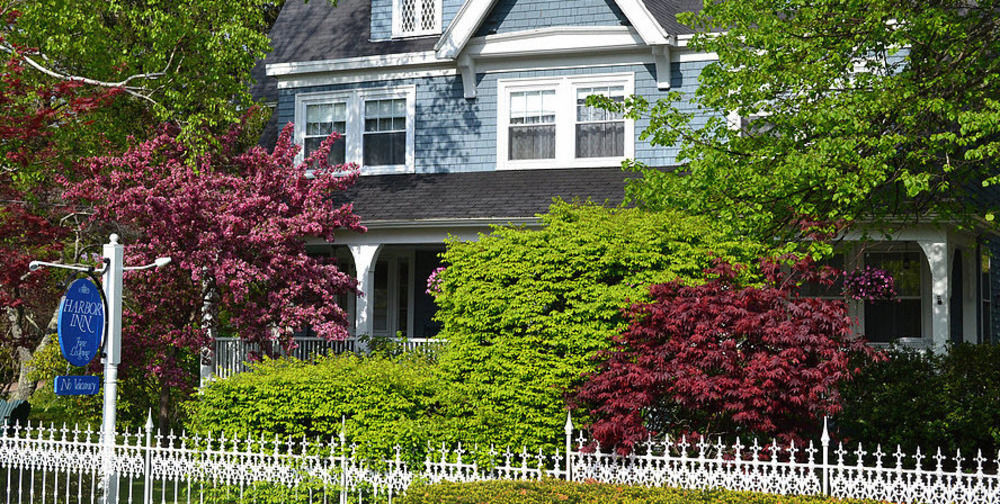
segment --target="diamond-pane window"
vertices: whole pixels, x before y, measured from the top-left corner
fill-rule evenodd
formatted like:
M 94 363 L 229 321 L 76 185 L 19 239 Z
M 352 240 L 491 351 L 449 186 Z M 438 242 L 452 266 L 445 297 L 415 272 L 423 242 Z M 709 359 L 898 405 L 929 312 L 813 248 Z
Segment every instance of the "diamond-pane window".
M 423 35 L 441 33 L 441 0 L 393 0 L 393 36 L 400 37 Z

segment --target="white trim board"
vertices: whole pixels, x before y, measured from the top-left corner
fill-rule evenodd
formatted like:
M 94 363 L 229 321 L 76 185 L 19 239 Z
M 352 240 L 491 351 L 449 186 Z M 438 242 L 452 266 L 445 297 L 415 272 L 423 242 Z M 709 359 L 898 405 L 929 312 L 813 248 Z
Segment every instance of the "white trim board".
M 521 31 L 474 38 L 468 43 L 463 54 L 474 58 L 497 57 L 515 57 L 540 54 L 583 53 L 613 51 L 625 48 L 641 47 L 645 45 L 637 32 L 629 27 L 610 26 L 606 27 L 583 27 L 565 26 Z
M 655 63 L 654 55 L 646 47 L 641 48 L 629 48 L 603 54 L 569 55 L 538 55 L 522 58 L 496 58 L 474 62 L 474 73 L 479 74 L 499 73 L 519 71 L 552 70 L 617 66 Z M 298 75 L 278 76 L 277 88 L 281 89 L 367 82 L 372 82 L 453 76 L 459 75 L 460 69 L 453 63 L 442 62 L 436 65 L 411 69 L 389 70 L 378 68 L 344 71 L 330 71 Z M 670 52 L 670 62 L 676 63 L 717 61 L 717 56 L 713 53 L 699 53 L 681 49 L 672 48 Z
M 433 51 L 402 53 L 339 59 L 298 62 L 274 63 L 266 65 L 266 76 L 277 76 L 325 72 L 338 72 L 356 70 L 368 70 L 374 68 L 383 69 L 393 67 L 423 65 L 441 63 Z

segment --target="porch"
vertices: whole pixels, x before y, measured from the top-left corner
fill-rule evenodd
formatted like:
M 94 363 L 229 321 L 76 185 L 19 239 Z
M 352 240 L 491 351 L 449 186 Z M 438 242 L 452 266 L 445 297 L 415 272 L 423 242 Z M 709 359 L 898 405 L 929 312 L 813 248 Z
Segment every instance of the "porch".
M 426 279 L 440 264 L 438 254 L 444 250 L 440 236 L 438 243 L 337 245 L 317 243 L 309 246 L 310 254 L 326 257 L 336 262 L 342 270 L 356 276 L 361 296 L 340 296 L 337 302 L 349 315 L 349 338 L 342 341 L 327 341 L 306 329 L 294 337 L 297 347 L 286 353 L 277 343 L 266 353 L 258 345 L 235 338 L 217 338 L 212 347 L 203 351 L 200 374 L 202 384 L 213 378 L 225 378 L 248 370 L 251 356 L 268 353 L 308 360 L 316 356 L 349 352 L 365 353 L 370 350 L 373 342 L 388 342 L 396 352 L 434 352 L 446 343 L 436 337 L 440 326 L 432 319 L 436 309 L 433 299 L 426 291 Z

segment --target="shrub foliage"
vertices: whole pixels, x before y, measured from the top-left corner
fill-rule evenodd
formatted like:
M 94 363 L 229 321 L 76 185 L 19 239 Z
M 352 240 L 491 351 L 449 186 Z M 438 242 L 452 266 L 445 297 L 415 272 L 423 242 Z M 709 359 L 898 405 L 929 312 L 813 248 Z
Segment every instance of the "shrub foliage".
M 442 483 L 411 488 L 401 502 L 405 504 L 478 504 L 482 503 L 503 504 L 719 504 L 874 504 L 874 501 L 845 500 L 819 496 L 785 496 L 769 494 L 715 490 L 708 491 L 642 487 L 591 483 L 579 483 L 556 480 L 539 481 L 499 481 L 464 483 Z
M 647 285 L 671 280 L 700 278 L 714 255 L 741 262 L 758 255 L 762 248 L 754 244 L 726 240 L 725 233 L 708 220 L 673 212 L 648 213 L 635 209 L 609 209 L 595 205 L 558 202 L 542 217 L 543 225 L 537 230 L 501 226 L 475 242 L 450 241 L 442 259 L 447 268 L 437 275 L 437 319 L 444 326 L 439 336 L 450 341 L 440 360 L 444 378 L 469 399 L 450 414 L 467 418 L 467 434 L 477 439 L 515 446 L 559 446 L 565 415 L 564 393 L 581 383 L 583 374 L 594 369 L 593 355 L 611 346 L 611 338 L 627 326 L 623 308 L 646 297 Z
M 651 302 L 635 304 L 630 310 L 631 326 L 617 338 L 615 348 L 602 354 L 607 359 L 580 389 L 577 398 L 589 407 L 594 418 L 593 437 L 606 446 L 618 446 L 624 452 L 656 431 L 679 430 L 705 435 L 754 433 L 789 441 L 815 431 L 819 418 L 840 411 L 839 384 L 856 373 L 848 361 L 852 355 L 867 359 L 876 355 L 859 339 L 849 339 L 851 322 L 842 301 L 800 297 L 790 278 L 774 264 L 764 263 L 765 283 L 759 286 L 741 287 L 737 280 L 738 269 L 721 262 L 706 272 L 711 279 L 702 285 L 688 285 L 675 281 L 651 286 Z M 806 262 L 798 264 L 795 271 L 808 273 Z
M 429 442 L 451 441 L 448 419 L 441 418 L 439 400 L 443 386 L 432 371 L 433 365 L 413 356 L 390 358 L 374 355 L 362 358 L 352 355 L 332 357 L 321 357 L 315 364 L 294 360 L 267 360 L 254 366 L 252 371 L 211 383 L 189 405 L 189 429 L 199 433 L 225 433 L 227 437 L 266 436 L 331 439 L 338 436 L 343 425 L 350 440 L 359 446 L 359 455 L 377 457 L 391 454 L 398 444 L 407 460 L 422 461 Z
M 961 344 L 949 347 L 947 353 L 939 354 L 896 348 L 888 351 L 889 359 L 866 368 L 854 381 L 843 388 L 844 410 L 836 419 L 839 434 L 849 440 L 860 441 L 866 446 L 881 443 L 882 447 L 900 445 L 910 454 L 919 446 L 925 453 L 940 447 L 948 454 L 960 448 L 964 456 L 973 457 L 980 448 L 986 458 L 992 458 L 1000 448 L 1000 346 Z

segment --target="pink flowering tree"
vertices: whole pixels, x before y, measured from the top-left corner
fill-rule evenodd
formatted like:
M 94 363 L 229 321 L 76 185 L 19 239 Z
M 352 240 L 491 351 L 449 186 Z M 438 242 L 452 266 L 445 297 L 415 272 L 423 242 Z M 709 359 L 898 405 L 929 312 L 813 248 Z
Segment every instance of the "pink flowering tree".
M 171 256 L 174 262 L 166 268 L 125 273 L 126 298 L 122 374 L 141 373 L 160 388 L 158 409 L 161 427 L 168 422 L 172 413 L 171 390 L 190 391 L 195 383 L 194 360 L 223 332 L 256 344 L 267 353 L 276 341 L 287 349 L 293 345 L 292 333 L 309 325 L 319 336 L 332 340 L 347 338 L 347 313 L 336 303 L 336 295 L 357 293 L 355 280 L 328 260 L 307 255 L 304 241 L 314 236 L 332 242 L 337 229 L 364 230 L 350 204 L 336 205 L 330 199 L 355 181 L 358 171 L 352 166 L 331 166 L 326 159 L 335 135 L 303 163 L 295 162 L 299 148 L 291 141 L 292 125 L 282 131 L 272 153 L 258 146 L 239 153 L 240 126 L 217 140 L 217 146 L 207 153 L 195 153 L 177 139 L 177 128 L 166 127 L 151 139 L 131 146 L 123 155 L 94 158 L 89 165 L 91 178 L 67 188 L 66 198 L 93 206 L 93 219 L 116 225 L 126 245 L 126 264 L 147 264 L 162 256 Z

